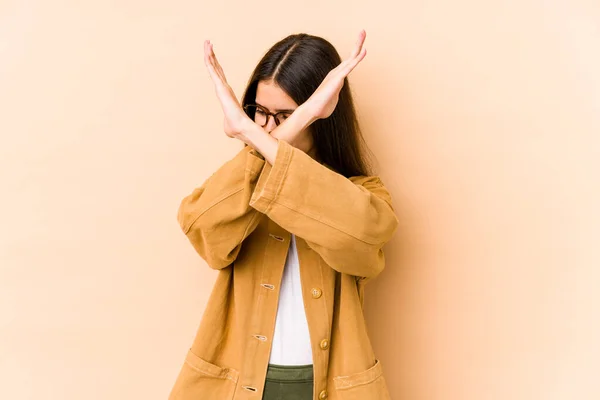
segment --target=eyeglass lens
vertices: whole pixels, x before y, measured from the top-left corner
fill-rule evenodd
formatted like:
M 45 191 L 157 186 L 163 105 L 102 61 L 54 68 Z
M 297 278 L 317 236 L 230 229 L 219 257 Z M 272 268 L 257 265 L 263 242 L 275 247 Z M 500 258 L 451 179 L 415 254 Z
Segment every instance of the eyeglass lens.
M 269 114 L 265 113 L 263 109 L 254 105 L 250 105 L 245 107 L 250 115 L 254 114 L 254 121 L 261 126 L 266 126 L 268 122 L 268 118 Z M 288 116 L 284 114 L 275 114 L 274 118 L 276 118 L 276 124 L 278 125 L 282 123 Z

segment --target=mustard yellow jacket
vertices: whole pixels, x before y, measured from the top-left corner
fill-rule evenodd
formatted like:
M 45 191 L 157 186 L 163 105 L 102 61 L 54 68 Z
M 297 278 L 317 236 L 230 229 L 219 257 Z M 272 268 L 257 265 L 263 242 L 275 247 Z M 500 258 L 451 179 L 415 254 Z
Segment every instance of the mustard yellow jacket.
M 269 360 L 277 310 L 280 284 L 292 233 L 296 235 L 304 304 L 310 335 L 314 373 L 313 400 L 384 400 L 390 398 L 381 363 L 375 355 L 369 339 L 363 313 L 365 283 L 379 274 L 385 263 L 382 247 L 390 240 L 398 225 L 389 194 L 378 176 L 345 177 L 280 139 L 273 166 L 251 146 L 246 146 L 216 171 L 199 187 L 183 199 L 178 212 L 178 221 L 194 248 L 211 268 L 219 271 L 196 335 L 169 396 L 169 400 L 261 400 Z

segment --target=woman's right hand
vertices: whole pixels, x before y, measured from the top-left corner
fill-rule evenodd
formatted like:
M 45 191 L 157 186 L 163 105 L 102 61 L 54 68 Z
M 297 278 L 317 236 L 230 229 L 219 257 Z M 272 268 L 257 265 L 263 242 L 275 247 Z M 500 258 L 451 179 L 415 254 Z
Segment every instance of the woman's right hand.
M 209 40 L 205 40 L 204 45 L 204 61 L 214 85 L 216 93 L 221 105 L 224 115 L 224 131 L 228 137 L 236 138 L 241 134 L 243 129 L 249 122 L 252 123 L 254 122 L 249 118 L 240 105 L 232 89 L 228 83 L 222 68 L 219 63 L 213 50 L 213 47 Z

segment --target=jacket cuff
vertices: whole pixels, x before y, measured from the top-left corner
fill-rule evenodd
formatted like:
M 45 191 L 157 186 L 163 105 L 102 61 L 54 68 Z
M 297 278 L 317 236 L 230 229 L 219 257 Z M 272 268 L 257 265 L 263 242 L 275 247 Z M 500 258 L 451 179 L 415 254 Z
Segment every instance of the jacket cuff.
M 282 139 L 278 139 L 278 144 L 276 156 L 273 166 L 266 161 L 262 170 L 255 188 L 250 200 L 249 205 L 262 213 L 267 214 L 278 195 L 286 176 L 289 165 L 293 156 L 294 147 Z
M 249 172 L 254 176 L 258 175 L 265 164 L 269 165 L 261 154 L 250 146 L 246 146 L 241 152 L 242 153 L 247 154 L 246 164 L 245 169 Z

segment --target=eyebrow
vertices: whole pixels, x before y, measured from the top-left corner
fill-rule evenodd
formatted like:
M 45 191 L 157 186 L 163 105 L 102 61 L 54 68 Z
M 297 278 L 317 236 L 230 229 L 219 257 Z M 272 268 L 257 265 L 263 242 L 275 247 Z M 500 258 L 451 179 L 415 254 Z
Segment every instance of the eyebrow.
M 295 109 L 276 109 L 275 112 L 276 113 L 286 112 L 287 113 L 291 113 L 295 111 Z M 257 102 L 255 103 L 268 110 L 269 110 L 269 108 Z

